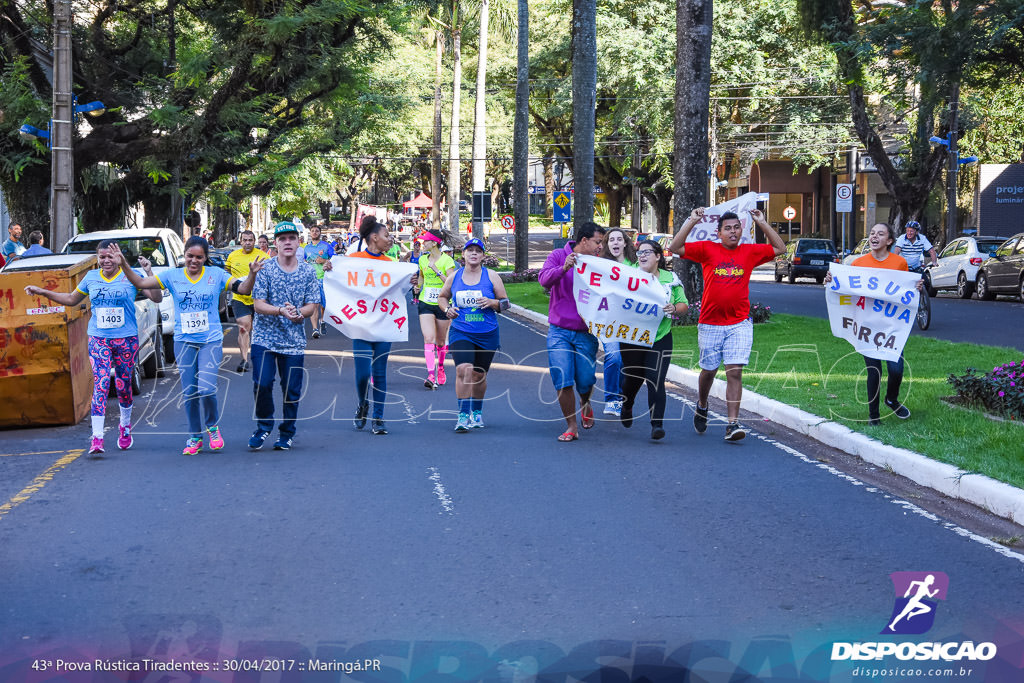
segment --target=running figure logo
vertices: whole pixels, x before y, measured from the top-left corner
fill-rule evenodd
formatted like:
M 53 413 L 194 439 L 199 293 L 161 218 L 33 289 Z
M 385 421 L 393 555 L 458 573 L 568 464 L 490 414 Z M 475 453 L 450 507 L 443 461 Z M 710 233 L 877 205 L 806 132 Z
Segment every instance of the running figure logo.
M 938 600 L 945 600 L 949 582 L 948 576 L 942 572 L 896 572 L 890 575 L 893 582 L 896 598 L 892 614 L 888 626 L 880 633 L 887 634 L 918 635 L 927 632 L 933 625 Z

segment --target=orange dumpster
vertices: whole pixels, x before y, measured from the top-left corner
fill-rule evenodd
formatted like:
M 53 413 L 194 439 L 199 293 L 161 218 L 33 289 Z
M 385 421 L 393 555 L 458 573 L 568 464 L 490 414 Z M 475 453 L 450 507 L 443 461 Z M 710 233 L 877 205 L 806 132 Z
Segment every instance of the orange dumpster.
M 24 289 L 28 284 L 52 291 L 71 292 L 90 270 L 96 267 L 96 255 L 74 254 L 36 257 L 12 262 L 0 274 L 0 427 L 19 427 L 77 423 L 89 413 L 93 386 L 92 373 L 88 353 L 89 299 L 74 307 L 60 306 L 42 297 L 26 295 Z

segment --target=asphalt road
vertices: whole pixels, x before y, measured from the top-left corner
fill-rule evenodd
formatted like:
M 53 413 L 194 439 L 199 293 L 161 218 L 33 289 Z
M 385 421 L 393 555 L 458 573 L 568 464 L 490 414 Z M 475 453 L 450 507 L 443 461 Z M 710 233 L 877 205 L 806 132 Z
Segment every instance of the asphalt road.
M 107 677 L 92 673 L 57 675 L 55 662 L 171 660 L 217 667 L 201 680 L 242 681 L 347 680 L 339 671 L 310 673 L 321 662 L 380 660 L 382 670 L 351 674 L 359 681 L 535 680 L 557 681 L 682 680 L 685 666 L 696 680 L 852 680 L 855 666 L 908 666 L 894 658 L 872 662 L 828 661 L 834 643 L 885 640 L 994 642 L 1000 652 L 993 660 L 948 664 L 971 674 L 930 680 L 1019 682 L 1024 664 L 1024 557 L 923 510 L 909 500 L 833 468 L 835 454 L 793 438 L 769 423 L 747 420 L 756 430 L 741 444 L 724 443 L 719 422 L 702 437 L 693 433 L 688 397 L 676 390 L 670 401 L 666 440 L 652 443 L 642 417 L 630 431 L 604 420 L 569 445 L 555 442 L 563 426 L 547 373 L 543 336 L 526 324 L 502 317 L 503 352 L 490 375 L 484 430 L 455 435 L 454 379 L 435 393 L 422 388 L 422 345 L 397 345 L 390 363 L 387 437 L 353 429 L 350 419 L 355 403 L 349 344 L 337 331 L 310 345 L 299 432 L 292 452 L 248 452 L 243 445 L 252 429 L 251 377 L 234 375 L 230 351 L 222 372 L 224 452 L 182 457 L 184 419 L 170 374 L 138 399 L 135 449 L 87 459 L 88 420 L 78 426 L 5 432 L 0 463 L 0 620 L 0 681 L 189 680 L 155 671 Z M 892 617 L 895 594 L 889 574 L 902 571 L 945 572 L 950 584 L 928 635 L 879 636 Z

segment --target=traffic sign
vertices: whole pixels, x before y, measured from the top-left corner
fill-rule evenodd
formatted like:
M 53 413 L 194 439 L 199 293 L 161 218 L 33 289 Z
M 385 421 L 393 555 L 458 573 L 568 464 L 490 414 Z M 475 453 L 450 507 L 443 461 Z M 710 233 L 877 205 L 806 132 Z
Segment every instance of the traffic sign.
M 513 230 L 515 226 L 514 217 L 510 215 L 504 215 L 501 219 L 501 225 L 504 229 L 509 230 Z
M 553 221 L 566 223 L 571 221 L 571 196 L 569 191 L 559 191 L 554 193 L 553 198 L 554 207 L 553 208 Z
M 836 184 L 836 213 L 848 213 L 853 211 L 853 204 L 854 184 Z
M 788 221 L 792 221 L 797 215 L 796 209 L 791 206 L 787 206 L 783 212 L 783 218 Z

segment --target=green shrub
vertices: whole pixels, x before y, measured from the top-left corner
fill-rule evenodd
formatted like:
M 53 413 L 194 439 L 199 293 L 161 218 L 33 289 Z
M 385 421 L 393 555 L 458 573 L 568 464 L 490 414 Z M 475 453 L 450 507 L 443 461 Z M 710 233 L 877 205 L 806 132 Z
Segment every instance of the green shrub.
M 949 374 L 948 381 L 953 387 L 958 398 L 962 401 L 971 405 L 983 407 L 993 413 L 1014 420 L 1018 420 L 1024 417 L 1024 360 L 996 366 L 990 371 L 980 376 L 975 368 L 968 368 L 964 375 Z

